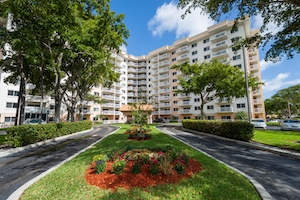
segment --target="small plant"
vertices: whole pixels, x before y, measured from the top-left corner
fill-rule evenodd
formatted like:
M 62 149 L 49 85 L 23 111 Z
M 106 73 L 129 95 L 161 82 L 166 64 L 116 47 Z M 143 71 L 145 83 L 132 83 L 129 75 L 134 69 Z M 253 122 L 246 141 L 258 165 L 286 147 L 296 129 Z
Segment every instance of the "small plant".
M 124 153 L 124 150 L 118 149 L 114 151 L 108 153 L 107 156 L 110 161 L 114 161 L 120 157 L 120 155 Z
M 185 173 L 185 169 L 186 167 L 184 163 L 184 159 L 183 161 L 180 157 L 178 160 L 177 158 L 174 162 L 174 168 L 177 172 L 179 174 L 183 174 Z
M 166 156 L 164 156 L 160 158 L 159 167 L 161 170 L 165 175 L 169 175 L 172 174 L 172 164 L 170 159 L 165 155 Z
M 179 151 L 177 150 L 178 149 L 172 148 L 168 150 L 168 153 L 172 161 L 175 161 L 177 158 L 179 154 Z
M 138 162 L 136 162 L 132 167 L 132 173 L 135 174 L 139 174 L 141 172 L 142 164 Z
M 126 165 L 126 161 L 121 159 L 117 159 L 113 164 L 112 169 L 111 171 L 116 174 L 118 175 L 122 174 L 123 171 Z
M 149 163 L 149 159 L 150 159 L 148 154 L 142 154 L 141 156 L 141 160 L 142 164 L 148 164 Z
M 149 169 L 151 174 L 153 175 L 161 173 L 160 172 L 158 159 L 154 158 L 151 158 L 150 169 Z
M 97 162 L 96 160 L 96 168 L 95 166 L 96 170 L 96 173 L 99 174 L 105 171 L 106 167 L 106 161 L 102 160 L 98 160 Z
M 96 162 L 101 160 L 106 161 L 108 160 L 107 156 L 102 154 L 100 154 L 95 156 L 94 156 L 92 160 L 94 161 L 92 162 Z

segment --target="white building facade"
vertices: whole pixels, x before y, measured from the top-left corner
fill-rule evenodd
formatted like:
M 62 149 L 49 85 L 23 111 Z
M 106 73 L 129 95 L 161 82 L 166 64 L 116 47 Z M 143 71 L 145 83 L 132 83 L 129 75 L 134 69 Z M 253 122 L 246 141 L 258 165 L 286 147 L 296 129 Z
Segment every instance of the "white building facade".
M 156 111 L 153 112 L 153 119 L 158 118 L 180 121 L 184 119 L 196 119 L 200 118 L 200 101 L 199 97 L 192 94 L 188 96 L 173 92 L 179 87 L 177 78 L 181 73 L 171 68 L 172 65 L 181 63 L 187 61 L 191 63 L 208 61 L 214 58 L 225 61 L 229 61 L 232 66 L 238 67 L 242 70 L 251 73 L 261 81 L 261 75 L 258 49 L 254 48 L 248 49 L 242 49 L 235 52 L 230 47 L 238 37 L 248 38 L 258 32 L 250 29 L 250 19 L 247 18 L 240 22 L 236 30 L 232 32 L 233 21 L 225 21 L 207 28 L 207 31 L 176 41 L 170 46 L 165 46 L 148 53 L 148 55 L 140 56 L 129 55 L 122 52 L 118 54 L 112 54 L 118 67 L 117 71 L 121 74 L 119 83 L 114 83 L 111 88 L 95 87 L 89 92 L 93 95 L 99 96 L 106 102 L 102 104 L 97 104 L 93 102 L 88 102 L 84 108 L 84 119 L 89 119 L 95 121 L 99 121 L 101 117 L 107 123 L 122 123 L 128 120 L 118 109 L 123 105 L 138 102 L 140 96 L 150 96 L 154 97 Z M 207 119 L 212 120 L 233 121 L 236 113 L 240 111 L 248 112 L 248 103 L 249 101 L 250 114 L 251 118 L 265 118 L 264 97 L 263 99 L 262 86 L 258 90 L 249 92 L 249 100 L 246 98 L 235 99 L 229 103 L 225 100 L 215 100 L 205 105 L 204 111 Z M 3 83 L 3 77 L 1 73 L 0 78 L 0 92 L 5 97 L 0 99 L 0 122 L 13 121 L 15 110 L 13 103 L 17 102 L 17 95 L 18 87 Z M 49 98 L 45 105 L 48 119 L 54 112 L 54 101 Z M 28 111 L 34 105 L 32 101 L 31 104 L 26 103 Z

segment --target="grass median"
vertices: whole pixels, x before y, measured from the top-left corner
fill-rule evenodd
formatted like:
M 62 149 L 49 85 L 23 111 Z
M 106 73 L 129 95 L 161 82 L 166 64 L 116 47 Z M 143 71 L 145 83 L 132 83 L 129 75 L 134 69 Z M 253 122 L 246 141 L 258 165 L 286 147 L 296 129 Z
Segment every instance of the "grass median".
M 300 132 L 290 131 L 267 130 L 266 130 L 255 130 L 255 133 L 253 139 L 252 137 L 252 141 L 276 147 L 295 151 L 300 152 Z
M 119 125 L 123 127 L 113 134 L 99 142 L 93 147 L 77 156 L 77 157 L 66 163 L 37 182 L 27 189 L 20 199 L 111 199 L 121 200 L 126 199 L 196 199 L 200 200 L 217 199 L 260 199 L 259 195 L 253 185 L 246 178 L 229 168 L 211 158 L 176 140 L 151 126 L 153 136 L 152 140 L 138 141 L 133 141 L 127 140 L 128 135 L 123 134 L 130 125 Z M 175 184 L 168 184 L 145 188 L 134 188 L 127 190 L 121 188 L 114 192 L 88 185 L 84 178 L 85 172 L 88 169 L 93 157 L 98 154 L 104 154 L 115 149 L 124 149 L 129 146 L 136 148 L 158 147 L 173 146 L 182 151 L 188 152 L 189 156 L 200 162 L 203 168 L 199 173 L 195 174 L 189 179 L 185 179 Z

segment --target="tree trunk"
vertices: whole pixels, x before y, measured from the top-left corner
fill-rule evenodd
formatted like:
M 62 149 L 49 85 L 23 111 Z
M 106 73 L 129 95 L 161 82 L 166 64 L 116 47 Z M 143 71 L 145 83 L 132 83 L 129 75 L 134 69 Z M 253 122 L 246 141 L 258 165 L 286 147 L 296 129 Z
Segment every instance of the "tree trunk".
M 58 66 L 56 68 L 56 74 L 55 91 L 55 121 L 56 123 L 60 122 L 60 116 L 61 106 L 63 94 L 61 94 L 60 89 L 61 80 L 60 69 L 61 64 L 62 66 L 62 61 L 63 53 L 60 53 L 57 60 L 58 62 Z
M 40 66 L 40 82 L 41 86 L 40 84 L 41 94 L 40 109 L 39 123 L 40 125 L 42 117 L 43 111 L 44 96 L 43 87 L 43 67 Z
M 19 94 L 18 99 L 18 103 L 16 111 L 15 125 L 21 125 L 25 119 L 24 119 L 25 101 L 25 81 L 24 66 L 24 62 L 22 52 L 23 51 L 19 52 L 19 58 L 18 63 L 19 61 L 20 80 Z

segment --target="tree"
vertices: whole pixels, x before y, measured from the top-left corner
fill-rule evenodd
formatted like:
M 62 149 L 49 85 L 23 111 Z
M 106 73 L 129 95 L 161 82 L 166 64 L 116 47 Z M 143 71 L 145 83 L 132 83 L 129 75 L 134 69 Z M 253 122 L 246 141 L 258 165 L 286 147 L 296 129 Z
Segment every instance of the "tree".
M 300 52 L 300 28 L 299 24 L 300 16 L 300 1 L 296 0 L 241 0 L 209 0 L 211 1 L 203 0 L 179 0 L 178 7 L 186 9 L 184 16 L 189 13 L 194 9 L 198 7 L 202 9 L 202 13 L 207 13 L 212 19 L 217 21 L 220 20 L 221 15 L 232 12 L 237 15 L 235 22 L 238 23 L 238 19 L 243 19 L 248 15 L 252 16 L 261 15 L 263 19 L 263 24 L 260 30 L 263 34 L 261 35 L 257 34 L 252 37 L 245 40 L 243 44 L 239 45 L 240 47 L 244 45 L 248 46 L 256 42 L 257 45 L 262 45 L 263 47 L 270 41 L 274 42 L 266 53 L 265 60 L 276 60 L 280 59 L 280 56 L 287 55 L 288 58 L 293 58 L 293 55 Z M 268 31 L 267 25 L 271 22 L 283 29 L 278 32 L 274 33 Z
M 235 120 L 242 120 L 246 121 L 248 117 L 247 118 L 247 114 L 243 111 L 238 111 L 240 112 L 237 112 L 235 116 Z
M 226 98 L 229 103 L 233 98 L 241 98 L 246 95 L 245 78 L 244 72 L 242 72 L 239 68 L 230 66 L 227 62 L 227 64 L 222 63 L 215 59 L 213 59 L 209 62 L 197 63 L 190 65 L 188 61 L 182 64 L 172 66 L 172 69 L 181 70 L 182 76 L 178 78 L 179 84 L 182 88 L 175 91 L 177 93 L 190 94 L 199 95 L 200 99 L 200 103 L 201 119 L 205 119 L 204 109 L 204 105 L 218 98 L 221 99 Z M 261 83 L 256 81 L 256 79 L 250 75 L 248 78 L 249 85 L 252 89 L 256 89 Z
M 300 84 L 293 86 L 283 89 L 279 91 L 270 98 L 269 98 L 265 100 L 265 104 L 266 114 L 273 115 L 277 115 L 280 117 L 290 118 L 292 114 L 293 115 L 299 115 L 300 105 L 299 98 L 300 100 Z

